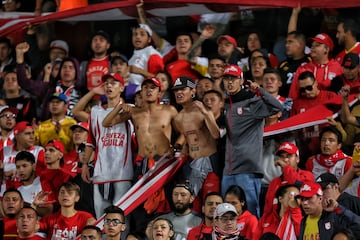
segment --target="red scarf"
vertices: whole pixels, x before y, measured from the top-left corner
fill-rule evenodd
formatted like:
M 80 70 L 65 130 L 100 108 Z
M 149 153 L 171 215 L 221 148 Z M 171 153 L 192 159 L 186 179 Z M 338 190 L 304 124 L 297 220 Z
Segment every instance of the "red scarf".
M 321 165 L 325 167 L 331 167 L 335 165 L 339 160 L 342 160 L 346 158 L 348 156 L 345 154 L 339 149 L 334 154 L 330 156 L 326 156 L 321 154 L 317 154 L 315 157 L 316 161 Z

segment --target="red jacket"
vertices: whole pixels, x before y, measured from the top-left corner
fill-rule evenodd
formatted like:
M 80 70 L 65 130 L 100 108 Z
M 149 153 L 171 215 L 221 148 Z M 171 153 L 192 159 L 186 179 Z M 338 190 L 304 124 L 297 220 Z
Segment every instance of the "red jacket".
M 213 230 L 213 226 L 206 226 L 203 221 L 200 225 L 193 228 L 189 231 L 187 236 L 187 240 L 200 240 L 204 239 L 205 235 L 207 235 L 211 236 L 212 230 Z
M 245 237 L 247 239 L 254 239 L 255 234 L 257 230 L 258 225 L 258 221 L 257 218 L 248 211 L 246 209 L 239 217 L 238 215 L 237 225 L 241 235 Z

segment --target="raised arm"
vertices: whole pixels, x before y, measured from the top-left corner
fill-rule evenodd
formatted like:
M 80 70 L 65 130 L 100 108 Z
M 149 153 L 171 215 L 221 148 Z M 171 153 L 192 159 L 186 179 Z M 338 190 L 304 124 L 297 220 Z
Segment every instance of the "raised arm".
M 104 119 L 102 123 L 103 127 L 110 127 L 119 123 L 124 122 L 130 118 L 131 116 L 131 112 L 133 107 L 125 103 L 121 102 L 120 103 L 116 105 L 113 109 Z
M 360 125 L 357 120 L 356 117 L 351 114 L 350 109 L 348 103 L 348 98 L 350 91 L 350 86 L 343 86 L 341 89 L 340 93 L 342 96 L 342 104 L 340 118 L 343 124 L 352 124 L 356 126 L 360 126 Z
M 214 139 L 218 139 L 220 136 L 220 130 L 217 124 L 214 116 L 212 111 L 206 109 L 203 103 L 197 100 L 193 102 L 194 106 L 199 109 L 199 111 L 203 114 L 205 121 L 205 123 L 211 135 Z
M 198 40 L 195 41 L 189 51 L 187 58 L 190 63 L 195 64 L 196 64 L 196 59 L 195 59 L 198 55 L 198 50 L 201 46 L 203 42 L 207 39 L 212 37 L 216 31 L 216 27 L 213 25 L 206 25 L 201 33 L 201 34 Z
M 298 5 L 295 9 L 294 7 L 291 15 L 291 16 L 289 20 L 288 27 L 288 33 L 292 32 L 297 30 L 298 17 L 300 12 L 301 12 L 301 7 L 299 3 Z

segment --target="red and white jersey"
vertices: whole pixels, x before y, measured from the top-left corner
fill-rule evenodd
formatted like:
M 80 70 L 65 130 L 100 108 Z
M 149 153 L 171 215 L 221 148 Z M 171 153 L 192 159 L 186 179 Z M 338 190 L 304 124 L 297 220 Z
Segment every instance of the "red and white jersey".
M 87 82 L 87 86 L 88 90 L 90 90 L 97 86 L 99 86 L 102 82 L 102 77 L 107 74 L 110 73 L 109 64 L 109 60 L 108 56 L 107 56 L 102 59 L 94 59 L 94 58 L 89 60 L 86 71 Z
M 15 160 L 16 155 L 20 152 L 14 148 L 16 147 L 12 146 L 5 146 L 0 152 L 0 161 L 2 161 L 4 166 L 4 172 L 12 171 L 16 171 Z M 35 156 L 36 166 L 36 175 L 37 175 L 43 171 L 46 167 L 44 156 L 44 148 L 40 146 L 33 146 L 26 150 L 30 152 Z M 21 185 L 18 178 L 16 176 L 15 178 L 11 180 L 3 181 L 1 188 L 1 196 L 6 189 L 10 187 L 17 187 Z
M 329 167 L 324 166 L 319 163 L 316 159 L 314 155 L 307 160 L 306 165 L 306 169 L 312 172 L 314 176 L 315 179 L 321 175 L 322 174 L 327 172 L 330 173 L 334 174 L 338 179 L 342 176 L 343 176 L 346 171 L 348 171 L 352 164 L 352 160 L 351 157 L 347 157 L 341 160 L 338 160 L 333 166 Z
M 14 135 L 12 131 L 11 133 L 7 138 L 1 137 L 0 138 L 0 150 L 4 148 L 6 146 L 12 146 L 13 144 Z
M 47 233 L 47 239 L 55 240 L 59 239 L 64 240 L 75 240 L 77 236 L 81 233 L 83 229 L 87 224 L 87 220 L 94 217 L 90 213 L 81 211 L 77 211 L 75 215 L 71 217 L 62 216 L 60 210 L 58 212 L 48 215 L 44 216 L 39 222 L 40 228 L 39 230 Z
M 154 74 L 164 69 L 163 60 L 162 62 L 162 57 L 158 51 L 153 47 L 149 46 L 139 50 L 134 50 L 133 56 L 129 60 L 128 64 L 145 70 Z M 131 73 L 130 76 L 130 83 L 141 85 L 144 79 L 144 76 L 140 74 L 135 74 Z M 151 58 L 155 58 L 154 59 L 152 64 L 149 62 Z
M 47 183 L 45 180 L 45 182 L 40 180 L 40 177 L 36 177 L 31 185 L 26 186 L 22 185 L 23 186 L 18 187 L 18 189 L 21 193 L 24 200 L 26 202 L 31 204 L 35 198 L 35 197 L 39 192 L 43 191 L 48 192 L 52 192 L 52 189 L 50 187 Z M 48 201 L 50 202 L 55 200 L 55 195 L 52 193 L 48 196 Z
M 92 108 L 89 120 L 90 132 L 87 141 L 87 145 L 95 148 L 95 165 L 93 179 L 93 183 L 101 183 L 123 181 L 128 181 L 132 179 L 133 175 L 133 169 L 131 147 L 131 138 L 132 134 L 130 124 L 127 122 L 117 124 L 111 127 L 106 128 L 102 126 L 102 121 L 113 108 L 109 108 L 105 109 L 100 106 L 94 106 Z
M 360 56 L 360 43 L 358 42 L 356 42 L 355 45 L 348 50 L 345 50 L 345 49 L 338 53 L 338 54 L 335 59 L 338 63 L 339 62 L 342 66 L 343 60 L 346 54 L 351 53 L 359 54 Z
M 343 191 L 346 192 L 354 196 L 359 197 L 360 197 L 360 177 L 358 177 L 352 180 L 352 181 L 347 187 L 347 188 Z

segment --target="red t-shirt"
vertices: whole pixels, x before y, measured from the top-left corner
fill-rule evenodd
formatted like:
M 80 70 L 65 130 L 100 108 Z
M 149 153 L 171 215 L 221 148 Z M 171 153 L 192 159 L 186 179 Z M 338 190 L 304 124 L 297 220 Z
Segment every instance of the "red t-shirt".
M 9 218 L 5 216 L 3 217 L 4 227 L 4 233 L 3 240 L 13 240 L 17 238 L 17 234 L 16 219 L 14 218 Z
M 110 73 L 109 64 L 109 60 L 108 56 L 107 56 L 102 59 L 90 59 L 86 70 L 87 83 L 87 87 L 89 91 L 95 87 L 100 85 L 102 82 L 102 77 L 107 74 Z
M 355 45 L 348 50 L 345 50 L 345 49 L 338 53 L 338 54 L 335 59 L 340 64 L 342 64 L 344 58 L 347 53 L 351 53 L 360 54 L 360 43 L 358 42 L 356 42 Z
M 71 217 L 66 217 L 62 215 L 60 211 L 57 212 L 44 217 L 40 220 L 39 225 L 40 226 L 39 230 L 47 233 L 48 239 L 66 239 L 70 240 L 74 239 L 75 240 L 77 235 L 79 235 L 87 224 L 87 220 L 94 217 L 89 213 L 81 211 L 77 211 L 75 215 Z
M 193 80 L 197 80 L 199 78 L 197 72 L 191 68 L 191 66 L 189 62 L 185 60 L 181 59 L 179 59 L 177 60 L 172 62 L 166 65 L 166 70 L 170 75 L 172 79 L 173 83 L 175 83 L 176 79 L 181 76 L 187 76 L 193 79 Z
M 159 72 L 164 70 L 164 65 L 163 60 L 161 56 L 156 54 L 152 54 L 151 56 L 150 54 L 147 64 L 147 71 L 153 74 L 157 74 Z
M 213 228 L 212 226 L 207 226 L 202 222 L 200 225 L 193 228 L 189 231 L 187 236 L 187 240 L 200 240 L 204 239 L 204 235 L 211 235 Z

